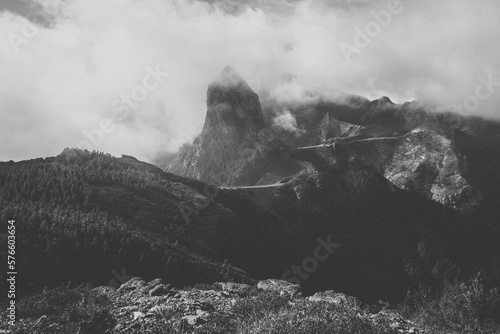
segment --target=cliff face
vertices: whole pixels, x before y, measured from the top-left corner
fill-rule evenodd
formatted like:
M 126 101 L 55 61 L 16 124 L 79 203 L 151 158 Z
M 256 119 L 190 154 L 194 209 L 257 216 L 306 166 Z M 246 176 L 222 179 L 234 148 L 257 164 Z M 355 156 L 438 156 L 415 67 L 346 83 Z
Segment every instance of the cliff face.
M 280 179 L 296 173 L 301 170 L 301 165 L 281 154 L 282 146 L 265 123 L 258 95 L 247 84 L 233 69 L 226 67 L 220 75 L 209 86 L 207 92 L 207 112 L 204 126 L 202 132 L 191 145 L 185 145 L 165 170 L 169 172 L 220 185 L 253 185 L 265 180 L 269 182 L 274 182 Z
M 370 166 L 398 188 L 415 193 L 439 203 L 445 207 L 467 214 L 472 213 L 480 207 L 482 200 L 482 195 L 470 173 L 466 157 L 460 153 L 453 141 L 434 131 L 417 128 L 402 136 L 365 138 L 361 135 L 350 140 L 346 137 L 337 137 L 333 143 L 291 150 L 291 157 L 313 163 L 317 170 L 326 170 L 330 169 L 345 170 Z M 363 132 L 357 129 L 357 133 Z
M 208 109 L 203 130 L 201 135 L 202 139 L 207 140 L 211 138 L 216 131 L 220 131 L 228 138 L 235 139 L 237 144 L 249 139 L 265 130 L 264 118 L 258 96 L 238 74 L 231 67 L 226 67 L 220 75 L 209 85 L 207 93 L 207 105 Z
M 416 192 L 448 208 L 467 214 L 474 212 L 481 206 L 482 196 L 476 185 L 475 180 L 471 177 L 466 157 L 459 152 L 453 141 L 433 131 L 428 131 L 416 128 L 404 137 L 395 148 L 393 156 L 384 167 L 384 174 L 386 178 L 399 188 Z

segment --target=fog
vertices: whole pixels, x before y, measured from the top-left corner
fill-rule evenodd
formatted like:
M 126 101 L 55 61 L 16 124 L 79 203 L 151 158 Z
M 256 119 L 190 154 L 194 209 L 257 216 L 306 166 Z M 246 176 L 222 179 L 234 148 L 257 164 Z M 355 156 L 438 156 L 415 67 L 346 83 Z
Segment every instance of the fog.
M 0 161 L 17 160 L 57 155 L 66 147 L 80 147 L 104 151 L 115 155 L 128 154 L 149 162 L 170 154 L 201 130 L 206 112 L 206 88 L 225 66 L 232 66 L 256 92 L 280 101 L 298 101 L 317 98 L 338 99 L 341 91 L 375 99 L 385 95 L 399 103 L 410 100 L 437 103 L 464 113 L 499 118 L 500 88 L 500 2 L 492 0 L 410 0 L 397 2 L 341 0 L 267 1 L 107 0 L 32 0 L 17 3 L 0 3 L 0 77 Z M 294 130 L 295 126 L 286 109 L 278 113 L 277 123 Z

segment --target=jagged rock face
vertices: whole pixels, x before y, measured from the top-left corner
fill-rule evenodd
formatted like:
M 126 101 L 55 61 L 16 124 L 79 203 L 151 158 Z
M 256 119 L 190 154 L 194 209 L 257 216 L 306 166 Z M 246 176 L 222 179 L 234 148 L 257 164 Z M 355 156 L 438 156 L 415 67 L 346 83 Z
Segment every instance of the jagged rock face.
M 388 97 L 385 96 L 377 100 L 371 101 L 369 109 L 361 118 L 363 122 L 371 122 L 383 120 L 387 120 L 393 117 L 395 112 L 399 107 L 391 101 Z
M 204 137 L 212 136 L 212 131 L 222 131 L 225 136 L 230 136 L 239 143 L 244 140 L 256 135 L 265 128 L 264 118 L 258 96 L 238 74 L 231 67 L 226 67 L 218 78 L 209 85 L 207 93 L 207 105 L 208 109 L 204 126 L 201 136 Z
M 332 117 L 328 114 L 326 114 L 320 126 L 320 138 L 319 138 L 322 142 L 328 139 L 339 137 L 355 137 L 360 135 L 360 129 L 363 127 L 345 122 L 340 121 Z
M 430 130 L 416 129 L 404 136 L 381 138 L 363 139 L 351 141 L 342 141 L 329 145 L 323 145 L 290 151 L 293 157 L 312 162 L 319 171 L 331 168 L 342 170 L 371 166 L 398 188 L 419 194 L 448 208 L 467 214 L 471 213 L 478 209 L 482 200 L 482 196 L 474 181 L 470 175 L 465 157 L 460 154 L 451 140 Z
M 353 116 L 340 112 L 331 103 L 327 108 L 318 106 L 318 112 L 325 112 L 321 122 L 317 122 L 317 144 L 305 148 L 291 149 L 292 158 L 312 162 L 317 170 L 337 169 L 344 170 L 355 167 L 372 166 L 398 188 L 420 194 L 446 207 L 468 215 L 477 210 L 481 205 L 483 197 L 477 185 L 477 179 L 470 171 L 466 156 L 462 154 L 455 141 L 455 130 L 461 130 L 480 140 L 484 140 L 484 145 L 496 146 L 495 138 L 500 132 L 500 124 L 473 118 L 466 118 L 443 113 L 432 112 L 430 107 L 414 101 L 400 105 L 393 103 L 387 96 L 364 105 L 365 109 L 353 109 Z
M 185 145 L 167 168 L 168 172 L 220 185 L 249 185 L 258 184 L 262 177 L 269 179 L 270 174 L 278 180 L 301 170 L 300 164 L 294 161 L 288 161 L 286 170 L 278 171 L 264 171 L 268 166 L 273 164 L 282 165 L 287 158 L 279 153 L 281 149 L 273 134 L 266 126 L 258 95 L 247 84 L 233 69 L 226 67 L 219 77 L 209 85 L 207 93 L 207 113 L 205 122 L 202 132 L 194 141 L 192 145 Z
M 460 154 L 452 141 L 432 131 L 426 131 L 419 128 L 409 133 L 396 147 L 392 158 L 384 169 L 384 176 L 399 188 L 419 193 L 447 207 L 466 214 L 472 213 L 479 208 L 482 201 L 482 195 L 471 179 L 466 158 Z

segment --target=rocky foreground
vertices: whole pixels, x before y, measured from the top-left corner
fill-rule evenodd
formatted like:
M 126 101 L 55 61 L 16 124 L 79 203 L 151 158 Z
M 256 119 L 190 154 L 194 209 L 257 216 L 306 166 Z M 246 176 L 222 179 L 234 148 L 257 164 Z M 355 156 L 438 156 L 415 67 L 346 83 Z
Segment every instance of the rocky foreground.
M 332 291 L 319 292 L 309 297 L 302 297 L 298 286 L 285 281 L 272 279 L 261 281 L 255 286 L 244 284 L 219 282 L 212 285 L 200 285 L 193 288 L 176 289 L 158 279 L 146 282 L 140 278 L 133 278 L 116 289 L 108 286 L 91 289 L 56 290 L 32 297 L 30 301 L 20 304 L 21 317 L 13 333 L 155 333 L 365 333 L 425 333 L 411 322 L 402 318 L 398 313 L 379 306 L 369 306 L 352 297 Z M 31 312 L 31 317 L 23 316 L 23 311 L 26 315 Z M 46 311 L 41 315 L 36 313 Z

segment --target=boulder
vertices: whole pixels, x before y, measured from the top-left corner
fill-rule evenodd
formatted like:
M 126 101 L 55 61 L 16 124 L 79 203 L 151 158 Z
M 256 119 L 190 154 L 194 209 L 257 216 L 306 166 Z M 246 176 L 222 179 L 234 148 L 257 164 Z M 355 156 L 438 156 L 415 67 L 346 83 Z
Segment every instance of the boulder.
M 118 290 L 116 291 L 121 292 L 129 291 L 133 290 L 140 289 L 147 287 L 146 283 L 143 279 L 138 277 L 135 277 L 122 284 Z
M 287 281 L 283 280 L 275 279 L 268 279 L 266 280 L 258 281 L 257 288 L 261 289 L 265 291 L 273 291 L 278 292 L 281 294 L 287 293 L 293 296 L 297 295 L 300 289 L 300 285 L 291 283 Z
M 326 290 L 328 291 L 319 292 L 308 298 L 309 301 L 316 302 L 326 302 L 341 305 L 343 304 L 353 306 L 359 306 L 360 302 L 354 297 L 341 293 L 337 293 L 332 290 Z
M 156 286 L 149 291 L 149 296 L 153 297 L 154 296 L 158 296 L 165 295 L 171 292 L 169 288 L 170 284 L 164 285 L 165 284 L 160 284 Z
M 165 284 L 165 281 L 161 278 L 156 278 L 148 282 L 147 283 L 148 288 L 152 289 L 161 284 Z
M 224 291 L 235 293 L 239 293 L 246 292 L 252 289 L 252 286 L 251 286 L 247 284 L 228 282 L 218 282 L 214 285 L 218 286 Z

